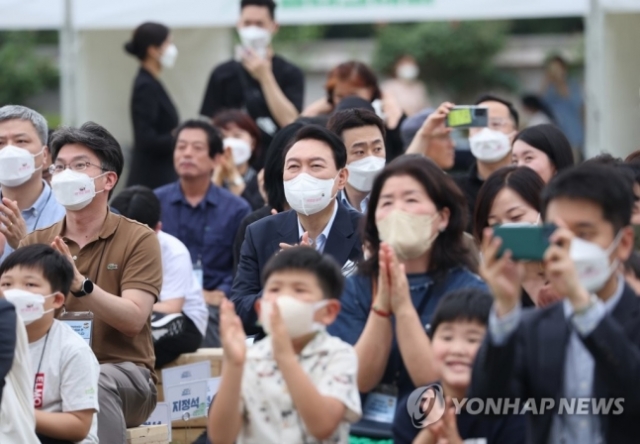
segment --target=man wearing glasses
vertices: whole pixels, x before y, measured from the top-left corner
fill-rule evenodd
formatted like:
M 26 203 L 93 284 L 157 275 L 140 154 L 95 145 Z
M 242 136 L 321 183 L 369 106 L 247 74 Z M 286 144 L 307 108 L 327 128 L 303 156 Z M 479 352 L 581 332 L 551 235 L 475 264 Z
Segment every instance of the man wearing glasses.
M 513 139 L 517 133 L 519 122 L 519 115 L 511 102 L 492 95 L 484 95 L 477 100 L 475 105 L 488 108 L 488 128 L 469 128 L 469 139 L 471 151 L 476 161 L 466 174 L 456 177 L 455 181 L 464 193 L 469 207 L 469 222 L 468 231 L 473 232 L 472 222 L 478 193 L 484 182 L 492 173 L 503 167 L 511 165 L 511 146 Z
M 56 131 L 51 142 L 53 157 L 51 188 L 54 197 L 66 210 L 65 218 L 50 227 L 33 232 L 23 239 L 19 246 L 39 243 L 48 244 L 66 256 L 74 267 L 74 278 L 65 305 L 67 311 L 90 311 L 94 313 L 92 348 L 100 364 L 98 430 L 100 443 L 125 443 L 126 428 L 138 426 L 146 420 L 155 407 L 157 398 L 154 368 L 155 359 L 150 326 L 150 314 L 162 286 L 162 268 L 160 247 L 155 233 L 146 226 L 117 215 L 109 210 L 108 200 L 122 172 L 124 161 L 120 145 L 107 130 L 90 121 L 79 128 L 63 128 Z
M 19 105 L 8 105 L 0 108 L 0 191 L 1 195 L 0 208 L 0 263 L 16 248 L 23 237 L 37 229 L 47 227 L 61 220 L 65 214 L 65 209 L 54 198 L 50 187 L 42 178 L 43 166 L 48 164 L 50 153 L 47 145 L 48 127 L 45 118 L 34 110 Z

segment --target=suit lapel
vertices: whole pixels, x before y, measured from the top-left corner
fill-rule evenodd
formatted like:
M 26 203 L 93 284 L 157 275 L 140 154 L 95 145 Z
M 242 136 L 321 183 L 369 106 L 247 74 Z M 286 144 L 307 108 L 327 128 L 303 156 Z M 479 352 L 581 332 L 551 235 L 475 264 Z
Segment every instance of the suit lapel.
M 277 236 L 272 241 L 272 246 L 274 253 L 280 250 L 279 243 L 285 243 L 291 245 L 299 243 L 298 221 L 296 211 L 291 210 L 283 213 L 282 220 L 277 232 Z
M 537 329 L 540 335 L 540 348 L 536 351 L 539 353 L 540 369 L 539 379 L 544 385 L 545 393 L 558 397 L 563 393 L 566 355 L 571 330 L 565 317 L 562 303 L 558 303 L 547 315 L 541 319 Z
M 341 267 L 348 261 L 353 248 L 358 239 L 348 209 L 337 201 L 338 210 L 332 226 L 323 253 L 331 255 Z

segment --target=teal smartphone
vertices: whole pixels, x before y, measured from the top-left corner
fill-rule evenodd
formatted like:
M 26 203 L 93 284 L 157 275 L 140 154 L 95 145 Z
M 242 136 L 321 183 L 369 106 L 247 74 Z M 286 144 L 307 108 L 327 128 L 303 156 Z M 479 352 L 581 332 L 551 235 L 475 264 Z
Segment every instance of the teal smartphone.
M 502 239 L 502 244 L 498 253 L 498 257 L 501 257 L 507 250 L 511 251 L 513 260 L 541 261 L 546 251 L 550 244 L 549 238 L 557 228 L 554 224 L 548 224 L 540 226 L 536 225 L 526 226 L 497 226 L 493 228 L 494 236 Z

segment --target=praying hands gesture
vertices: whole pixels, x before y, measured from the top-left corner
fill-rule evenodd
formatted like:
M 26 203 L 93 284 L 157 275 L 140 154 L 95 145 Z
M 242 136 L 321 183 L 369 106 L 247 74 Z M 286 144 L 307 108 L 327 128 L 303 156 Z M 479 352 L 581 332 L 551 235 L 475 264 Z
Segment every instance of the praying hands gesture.
M 297 246 L 304 246 L 311 247 L 313 243 L 310 239 L 309 236 L 308 232 L 305 231 L 302 236 L 300 243 L 291 245 L 286 243 L 280 243 L 279 246 L 282 250 L 291 248 Z M 273 211 L 272 209 L 272 214 L 276 214 L 278 213 L 273 213 L 274 209 Z
M 243 367 L 246 357 L 246 335 L 242 326 L 242 322 L 236 313 L 232 302 L 226 299 L 221 302 L 220 313 L 220 332 L 224 358 L 230 364 L 239 367 Z
M 447 398 L 445 411 L 442 419 L 430 425 L 419 434 L 414 441 L 413 444 L 464 444 L 457 428 L 455 409 L 450 398 Z
M 6 239 L 6 241 L 14 250 L 17 249 L 20 242 L 27 234 L 26 222 L 23 217 L 16 201 L 13 201 L 7 198 L 3 198 L 0 207 L 0 221 L 3 225 L 0 225 L 0 233 L 2 233 Z

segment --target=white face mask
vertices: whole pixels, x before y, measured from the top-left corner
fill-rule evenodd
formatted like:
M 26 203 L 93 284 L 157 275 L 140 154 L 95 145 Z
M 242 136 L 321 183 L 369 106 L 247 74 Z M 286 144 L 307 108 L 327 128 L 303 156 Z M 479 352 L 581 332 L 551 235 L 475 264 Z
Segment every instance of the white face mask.
M 384 218 L 376 222 L 380 239 L 390 245 L 400 260 L 413 259 L 422 255 L 431 248 L 433 243 L 439 234 L 438 230 L 434 230 L 433 223 L 438 215 L 423 215 L 410 213 L 395 209 Z M 435 231 L 435 235 L 431 233 Z
M 68 210 L 73 211 L 78 211 L 89 205 L 97 193 L 105 190 L 95 191 L 94 180 L 107 173 L 104 173 L 93 178 L 86 174 L 74 171 L 66 168 L 64 171 L 53 176 L 51 182 L 52 191 L 57 201 Z
M 488 163 L 494 163 L 504 159 L 511 152 L 511 145 L 509 137 L 504 133 L 487 128 L 484 128 L 477 134 L 469 138 L 471 152 L 477 160 Z
M 42 165 L 35 169 L 35 157 L 43 152 L 44 148 L 36 155 L 31 154 L 28 150 L 11 145 L 0 149 L 0 185 L 7 187 L 16 187 L 21 185 L 30 179 L 34 172 L 42 168 Z
M 293 179 L 283 182 L 286 200 L 292 209 L 299 213 L 307 216 L 318 213 L 326 208 L 335 196 L 332 193 L 335 179 L 318 179 L 306 173 L 302 173 Z
M 594 293 L 602 289 L 614 271 L 618 268 L 619 262 L 617 259 L 610 263 L 609 256 L 618 245 L 621 237 L 621 233 L 619 233 L 610 246 L 606 250 L 594 243 L 578 238 L 573 238 L 570 248 L 570 256 L 574 263 L 578 274 L 578 279 L 588 292 Z
M 386 159 L 374 156 L 369 156 L 350 163 L 347 167 L 348 171 L 349 171 L 348 182 L 352 187 L 359 191 L 366 192 L 370 192 L 376 177 L 384 167 Z
M 239 28 L 238 31 L 242 46 L 248 49 L 251 49 L 257 53 L 261 58 L 266 58 L 267 54 L 267 50 L 271 42 L 272 37 L 271 32 L 263 28 L 255 26 L 249 26 L 247 27 Z
M 396 76 L 401 79 L 406 80 L 414 80 L 418 77 L 419 73 L 419 69 L 417 65 L 411 64 L 402 64 L 397 68 L 396 72 Z
M 6 300 L 14 305 L 17 313 L 21 318 L 26 326 L 41 318 L 46 314 L 53 311 L 53 309 L 45 311 L 44 308 L 45 299 L 53 296 L 53 294 L 45 296 L 38 294 L 32 293 L 28 291 L 19 289 L 8 289 L 3 292 Z
M 167 68 L 169 69 L 174 67 L 178 56 L 178 48 L 173 44 L 169 44 L 165 49 L 161 55 L 160 59 L 160 63 L 163 68 Z
M 237 138 L 226 138 L 222 141 L 225 148 L 231 148 L 232 153 L 234 162 L 236 166 L 240 165 L 246 162 L 250 159 L 252 152 L 251 147 L 245 140 Z
M 327 305 L 328 301 L 323 301 L 315 303 L 310 303 L 301 301 L 290 296 L 283 295 L 277 298 L 275 302 L 278 306 L 283 321 L 288 333 L 291 338 L 296 338 L 325 329 L 324 325 L 314 321 L 315 312 Z M 268 302 L 263 300 L 261 304 L 261 308 L 260 323 L 267 334 L 271 334 L 271 326 L 270 322 L 272 310 L 272 302 Z

